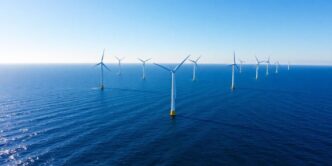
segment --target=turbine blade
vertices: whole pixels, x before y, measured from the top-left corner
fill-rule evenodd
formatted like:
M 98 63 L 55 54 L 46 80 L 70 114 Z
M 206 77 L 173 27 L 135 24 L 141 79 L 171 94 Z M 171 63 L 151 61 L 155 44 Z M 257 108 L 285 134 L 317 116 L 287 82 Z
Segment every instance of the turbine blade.
M 175 73 L 182 65 L 190 56 L 191 55 L 187 56 L 179 65 L 177 65 L 173 70 Z
M 98 63 L 93 66 L 94 67 L 96 67 L 100 65 L 102 63 Z
M 235 52 L 234 51 L 233 60 L 233 64 L 236 64 L 235 56 Z
M 103 62 L 105 49 L 104 48 L 101 60 L 101 62 Z
M 259 60 L 256 55 L 255 58 L 258 64 L 259 63 L 261 62 Z
M 195 63 L 195 61 L 190 59 L 187 59 L 190 61 L 194 63 Z
M 110 69 L 103 63 L 102 62 L 102 66 L 106 68 L 107 70 L 111 71 L 111 69 Z
M 142 62 L 143 64 L 144 62 L 144 60 L 140 59 L 139 57 L 138 60 Z
M 200 55 L 196 60 L 197 63 L 198 61 L 201 57 Z
M 115 58 L 119 61 L 120 61 L 120 57 L 119 59 L 116 55 Z
M 239 68 L 237 64 L 234 64 L 236 67 L 239 72 Z
M 171 72 L 171 69 L 168 68 L 162 65 L 155 63 L 154 64 L 156 65 L 170 72 Z
M 146 59 L 145 62 L 146 62 L 152 59 L 150 58 L 148 59 Z

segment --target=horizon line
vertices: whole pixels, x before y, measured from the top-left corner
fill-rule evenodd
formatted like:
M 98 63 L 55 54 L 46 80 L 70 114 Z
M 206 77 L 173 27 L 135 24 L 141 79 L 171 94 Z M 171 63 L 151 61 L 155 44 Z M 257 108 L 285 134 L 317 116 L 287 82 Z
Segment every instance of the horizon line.
M 85 62 L 30 62 L 26 63 L 22 62 L 0 62 L 0 65 L 81 65 L 86 64 L 93 65 L 97 63 Z M 296 63 L 290 63 L 290 66 L 328 66 L 332 66 L 332 64 L 314 64 Z M 198 64 L 207 65 L 229 65 L 232 63 L 200 63 Z M 142 63 L 136 62 L 138 63 L 132 62 L 129 62 L 121 64 L 140 64 Z M 256 63 L 245 63 L 241 65 L 256 65 Z M 161 64 L 178 64 L 177 62 L 173 62 L 171 63 L 158 63 Z M 114 62 L 108 63 L 107 62 L 104 64 L 112 64 L 116 65 L 119 63 Z M 281 63 L 278 65 L 288 65 L 288 63 Z M 147 63 L 147 65 L 151 64 L 152 66 L 154 62 L 150 62 L 152 63 Z M 271 63 L 270 63 L 271 66 L 275 65 Z

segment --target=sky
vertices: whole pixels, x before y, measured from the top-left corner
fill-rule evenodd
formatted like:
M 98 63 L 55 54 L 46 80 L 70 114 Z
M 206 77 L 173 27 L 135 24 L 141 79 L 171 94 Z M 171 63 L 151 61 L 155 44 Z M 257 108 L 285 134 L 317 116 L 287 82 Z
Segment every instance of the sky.
M 254 55 L 263 60 L 270 56 L 272 62 L 277 61 L 284 64 L 289 61 L 294 64 L 332 65 L 332 1 L 328 0 L 28 0 L 0 0 L 0 63 L 97 63 L 105 47 L 105 63 L 116 63 L 114 56 L 125 57 L 124 63 L 138 63 L 137 58 L 152 58 L 152 62 L 165 63 L 177 63 L 190 54 L 192 58 L 202 56 L 201 63 L 231 63 L 234 50 L 238 59 L 242 59 L 248 63 L 254 63 Z

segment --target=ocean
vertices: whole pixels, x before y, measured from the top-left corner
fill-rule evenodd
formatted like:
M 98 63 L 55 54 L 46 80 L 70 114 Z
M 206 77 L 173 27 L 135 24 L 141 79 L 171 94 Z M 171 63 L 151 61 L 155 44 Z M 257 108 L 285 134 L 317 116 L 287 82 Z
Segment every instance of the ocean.
M 9 65 L 1 64 L 0 69 L 0 165 L 180 165 L 319 165 L 328 165 L 332 163 L 332 67 L 324 66 L 294 66 L 288 71 L 286 66 L 280 66 L 278 75 L 274 73 L 274 66 L 270 66 L 270 75 L 265 77 L 265 65 L 260 66 L 259 79 L 255 81 L 255 65 L 244 65 L 241 73 L 235 72 L 235 91 L 230 91 L 231 75 L 231 67 L 227 65 L 198 65 L 197 81 L 192 81 L 192 65 L 186 63 L 176 74 L 176 85 L 177 89 L 176 106 L 177 116 L 172 120 L 169 115 L 170 102 L 171 74 L 152 64 L 147 65 L 146 80 L 141 80 L 141 66 L 137 64 L 124 64 L 121 76 L 116 75 L 118 69 L 116 65 L 110 64 L 111 72 L 105 71 L 105 91 L 99 91 L 99 68 L 94 68 L 92 64 L 79 64 Z

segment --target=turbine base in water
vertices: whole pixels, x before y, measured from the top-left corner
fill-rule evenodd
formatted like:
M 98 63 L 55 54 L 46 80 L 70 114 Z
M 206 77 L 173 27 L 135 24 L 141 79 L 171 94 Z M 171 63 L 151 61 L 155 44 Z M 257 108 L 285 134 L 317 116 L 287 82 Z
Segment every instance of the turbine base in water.
M 170 113 L 171 118 L 174 118 L 176 115 L 176 111 L 175 110 L 171 110 Z
M 104 85 L 101 85 L 100 88 L 102 90 L 104 90 Z

